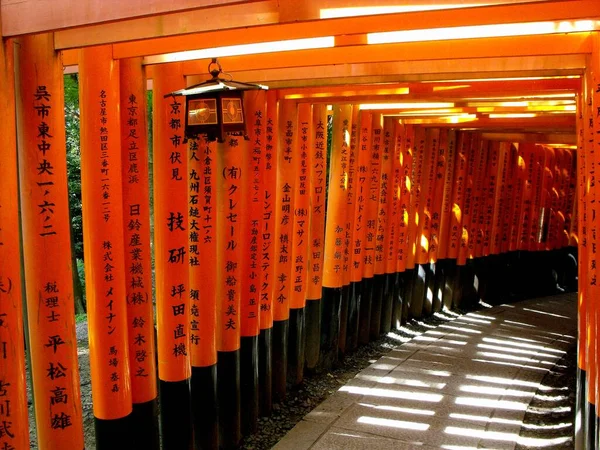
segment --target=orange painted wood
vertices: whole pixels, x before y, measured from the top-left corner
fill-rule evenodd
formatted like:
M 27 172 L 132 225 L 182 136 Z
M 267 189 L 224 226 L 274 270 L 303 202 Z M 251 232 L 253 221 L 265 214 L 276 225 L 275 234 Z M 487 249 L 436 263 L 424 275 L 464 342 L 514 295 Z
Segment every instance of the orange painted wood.
M 500 166 L 499 162 L 500 142 L 491 141 L 489 147 L 489 152 L 487 164 L 487 171 L 485 180 L 485 192 L 482 204 L 483 208 L 482 216 L 483 220 L 482 229 L 482 245 L 481 256 L 489 256 L 491 252 L 494 212 L 496 205 L 496 197 L 498 189 L 498 173 Z
M 510 154 L 510 142 L 500 142 L 498 156 L 498 167 L 495 196 L 493 210 L 492 229 L 491 234 L 490 253 L 496 255 L 502 253 L 502 245 L 504 241 L 503 232 L 504 226 L 508 221 L 507 195 L 508 185 Z
M 154 232 L 157 334 L 158 342 L 158 374 L 160 379 L 166 381 L 181 381 L 189 378 L 191 373 L 190 352 L 190 341 L 189 260 L 189 252 L 188 173 L 187 149 L 183 141 L 183 131 L 185 101 L 183 97 L 163 97 L 167 94 L 185 86 L 180 63 L 158 67 L 154 70 L 153 89 L 153 102 Z
M 583 89 L 577 94 L 577 109 L 583 113 L 577 115 L 577 133 L 578 139 L 576 157 L 577 155 L 577 194 L 576 198 L 577 210 L 576 222 L 577 226 L 578 263 L 578 297 L 578 367 L 583 370 L 587 370 L 587 309 L 589 301 L 589 285 L 587 231 L 587 179 L 588 175 L 586 164 L 586 138 L 590 137 L 586 131 L 588 123 L 587 98 L 587 90 Z
M 394 124 L 394 119 L 390 117 L 385 117 L 383 122 L 381 147 L 381 173 L 379 203 L 378 222 L 375 257 L 376 257 L 375 268 L 375 274 L 386 274 L 388 267 L 387 262 L 389 250 L 390 233 L 393 227 L 392 219 L 393 207 L 394 173 L 393 175 L 394 166 L 395 140 L 394 133 L 395 129 Z
M 390 211 L 390 226 L 387 250 L 386 269 L 386 274 L 392 274 L 397 272 L 397 268 L 399 253 L 399 248 L 401 216 L 401 195 L 402 173 L 402 156 L 403 144 L 405 140 L 405 130 L 398 120 L 394 120 L 392 124 L 394 128 L 393 155 L 393 165 L 392 169 L 393 177 L 393 185 L 391 190 Z
M 248 144 L 249 153 L 246 157 L 243 169 L 246 187 L 244 201 L 246 208 L 246 219 L 245 224 L 242 228 L 242 238 L 243 251 L 242 266 L 243 270 L 241 304 L 241 336 L 258 336 L 260 329 L 260 315 L 259 311 L 261 282 L 260 277 L 261 272 L 260 263 L 261 248 L 263 244 L 261 229 L 263 189 L 263 184 L 261 166 L 266 143 L 265 136 L 266 92 L 261 90 L 246 92 L 244 96 L 244 105 L 247 124 Z
M 357 145 L 357 165 L 355 179 L 355 200 L 353 234 L 353 241 L 351 257 L 351 281 L 358 282 L 362 279 L 364 268 L 364 261 L 366 253 L 367 227 L 367 204 L 370 193 L 370 182 L 371 144 L 372 116 L 370 112 L 361 110 L 358 120 L 359 133 Z
M 312 140 L 312 108 L 310 104 L 305 103 L 298 106 L 298 131 L 295 143 L 295 152 L 296 157 L 294 201 L 293 224 L 293 235 L 291 252 L 292 262 L 291 282 L 293 287 L 291 295 L 290 307 L 297 309 L 304 308 L 306 299 L 310 237 L 310 175 Z
M 468 173 L 469 151 L 471 143 L 472 134 L 467 132 L 459 132 L 457 138 L 457 152 L 455 169 L 456 173 L 455 180 L 452 192 L 452 208 L 449 233 L 448 258 L 457 259 L 459 255 L 459 251 L 462 245 L 464 205 L 465 199 L 465 194 L 468 183 Z
M 20 84 L 17 93 L 17 120 L 19 135 L 19 173 L 24 266 L 27 276 L 25 281 L 33 388 L 36 393 L 35 413 L 39 449 L 84 448 L 82 424 L 72 281 L 71 248 L 66 161 L 64 154 L 66 147 L 63 96 L 63 76 L 61 63 L 53 49 L 52 36 L 46 34 L 23 37 L 17 48 L 19 63 L 17 74 Z M 10 263 L 18 265 L 17 258 Z M 118 138 L 118 130 L 113 137 Z
M 352 127 L 352 105 L 333 105 L 333 124 L 330 166 L 330 176 L 328 189 L 327 216 L 325 232 L 325 247 L 323 281 L 323 286 L 330 288 L 339 288 L 343 286 L 344 244 L 347 210 L 346 206 L 348 182 L 348 160 L 350 153 L 350 135 Z
M 123 194 L 123 224 L 125 243 L 124 256 L 125 260 L 127 311 L 129 354 L 129 365 L 133 403 L 144 403 L 157 398 L 156 365 L 152 281 L 149 188 L 146 88 L 146 80 L 141 58 L 121 60 L 119 64 L 121 140 L 121 179 Z M 135 338 L 139 333 L 144 337 L 143 341 Z
M 16 136 L 14 132 L 5 132 L 0 134 L 0 178 L 2 185 L 0 192 L 0 420 L 4 427 L 4 432 L 0 438 L 0 448 L 30 449 L 26 381 L 22 295 L 20 265 L 20 245 L 19 202 Z M 0 46 L 0 84 L 4 87 L 0 94 L 0 122 L 9 130 L 16 130 L 15 105 L 14 57 L 13 47 L 15 42 L 10 40 Z
M 424 169 L 425 143 L 425 129 L 422 127 L 415 127 L 412 149 L 413 150 L 411 174 L 411 187 L 409 219 L 408 234 L 408 250 L 406 268 L 412 270 L 417 262 L 417 252 L 420 251 L 420 235 L 422 216 L 423 191 L 422 186 Z
M 358 149 L 359 131 L 360 124 L 359 119 L 360 110 L 358 105 L 353 105 L 352 110 L 349 153 L 347 167 L 347 174 L 346 209 L 347 207 L 344 241 L 344 250 L 343 285 L 346 286 L 352 281 L 352 257 L 354 234 L 354 223 L 356 219 L 354 214 L 356 198 L 357 182 Z
M 421 195 L 421 203 L 419 211 L 419 225 L 417 233 L 416 262 L 420 264 L 425 264 L 429 262 L 429 251 L 431 243 L 432 220 L 434 204 L 435 180 L 439 143 L 440 129 L 436 128 L 426 128 L 424 151 L 423 173 Z
M 457 265 L 465 265 L 474 239 L 472 227 L 473 215 L 473 207 L 475 194 L 476 176 L 476 172 L 478 157 L 481 145 L 481 139 L 479 135 L 472 134 L 467 152 L 467 164 L 465 180 L 464 200 L 464 204 L 462 212 L 462 231 L 457 261 Z
M 440 259 L 446 259 L 449 253 L 450 239 L 450 227 L 452 219 L 452 192 L 455 179 L 455 173 L 457 154 L 457 132 L 454 130 L 448 130 L 446 149 L 445 168 L 445 172 L 443 176 L 443 194 L 440 215 L 440 222 L 438 236 L 438 250 L 437 257 Z
M 294 200 L 296 168 L 295 160 L 299 157 L 294 152 L 294 141 L 297 131 L 297 104 L 293 102 L 280 102 L 279 107 L 278 142 L 276 153 L 278 168 L 277 183 L 275 249 L 275 269 L 274 320 L 280 321 L 288 319 L 292 286 L 291 280 L 292 260 L 293 226 Z
M 262 241 L 260 262 L 261 266 L 260 307 L 260 315 L 259 319 L 261 330 L 273 328 L 273 302 L 275 282 L 275 250 L 278 240 L 276 236 L 276 216 L 275 212 L 277 183 L 277 142 L 278 114 L 277 91 L 268 91 L 266 95 L 265 138 L 264 155 L 261 166 L 263 188 L 261 192 L 261 241 Z
M 312 119 L 313 143 L 311 151 L 310 190 L 310 213 L 311 217 L 309 259 L 309 275 L 307 291 L 307 299 L 316 300 L 321 298 L 323 274 L 325 231 L 325 212 L 327 161 L 327 105 L 313 105 Z
M 442 242 L 440 238 L 442 214 L 442 209 L 444 198 L 444 188 L 446 171 L 446 167 L 448 156 L 448 130 L 440 130 L 438 145 L 438 149 L 435 155 L 435 161 L 434 184 L 432 198 L 431 221 L 431 229 L 429 247 L 429 256 L 428 258 L 430 262 L 437 262 L 439 255 Z
M 411 240 L 409 234 L 411 218 L 410 213 L 413 186 L 411 182 L 411 173 L 413 165 L 413 153 L 414 131 L 413 125 L 397 125 L 404 128 L 401 152 L 401 166 L 400 207 L 399 240 L 398 244 L 399 246 L 397 266 L 397 271 L 402 272 L 406 271 L 408 256 L 411 250 L 410 245 Z
M 365 208 L 366 220 L 364 247 L 364 268 L 363 278 L 373 278 L 375 271 L 375 250 L 377 243 L 376 239 L 378 231 L 377 225 L 379 206 L 379 201 L 381 170 L 381 151 L 382 115 L 378 113 L 370 113 L 371 122 L 369 147 L 370 157 L 369 193 Z

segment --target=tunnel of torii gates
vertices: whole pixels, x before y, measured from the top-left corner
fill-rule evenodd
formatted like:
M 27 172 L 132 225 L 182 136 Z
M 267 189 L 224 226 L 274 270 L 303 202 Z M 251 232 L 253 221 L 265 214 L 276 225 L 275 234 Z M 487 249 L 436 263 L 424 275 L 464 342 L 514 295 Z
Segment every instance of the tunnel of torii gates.
M 394 12 L 372 16 L 313 16 L 316 2 L 189 2 L 112 2 L 96 12 L 87 2 L 53 2 L 54 14 L 40 12 L 31 1 L 1 3 L 3 38 L 0 67 L 0 450 L 30 448 L 25 363 L 29 356 L 39 449 L 75 449 L 85 447 L 75 326 L 65 147 L 63 73 L 78 71 L 80 88 L 82 205 L 93 412 L 97 448 L 159 448 L 159 438 L 164 449 L 235 448 L 243 436 L 257 430 L 257 420 L 308 373 L 332 368 L 340 357 L 411 320 L 439 312 L 554 292 L 557 282 L 574 291 L 578 278 L 568 273 L 569 255 L 577 255 L 579 284 L 578 382 L 576 448 L 597 448 L 597 264 L 596 149 L 600 149 L 600 42 L 596 18 L 600 17 L 600 1 L 586 0 L 530 2 L 499 0 L 451 11 Z M 222 143 L 183 139 L 185 98 L 164 95 L 206 79 L 207 55 L 169 58 L 169 52 L 312 37 L 331 36 L 330 45 L 272 53 L 226 55 L 219 60 L 236 80 L 269 84 L 269 91 L 248 91 L 244 100 L 247 137 L 231 135 Z M 422 29 L 489 25 L 519 24 L 513 33 L 461 40 L 367 42 L 371 32 Z M 152 88 L 152 148 L 148 149 L 146 89 Z M 541 33 L 525 32 L 525 24 L 550 23 Z

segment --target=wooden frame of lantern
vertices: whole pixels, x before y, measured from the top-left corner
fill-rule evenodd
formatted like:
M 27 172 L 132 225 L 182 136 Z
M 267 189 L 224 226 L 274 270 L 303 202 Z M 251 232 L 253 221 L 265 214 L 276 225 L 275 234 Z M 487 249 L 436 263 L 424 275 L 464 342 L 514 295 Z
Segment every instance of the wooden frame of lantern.
M 212 141 L 224 142 L 226 134 L 233 134 L 246 136 L 246 127 L 243 104 L 244 91 L 261 89 L 265 90 L 269 88 L 262 85 L 238 82 L 233 80 L 222 79 L 223 70 L 215 57 L 209 65 L 208 70 L 212 78 L 204 82 L 185 89 L 179 90 L 165 96 L 185 96 L 186 100 L 185 119 L 185 139 L 196 139 L 203 136 Z

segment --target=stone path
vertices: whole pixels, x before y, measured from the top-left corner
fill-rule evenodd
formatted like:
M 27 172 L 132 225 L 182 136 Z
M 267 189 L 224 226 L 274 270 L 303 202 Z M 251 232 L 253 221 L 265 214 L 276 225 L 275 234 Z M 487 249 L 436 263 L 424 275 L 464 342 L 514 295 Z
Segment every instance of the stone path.
M 530 300 L 467 314 L 431 330 L 401 345 L 372 364 L 307 415 L 275 446 L 274 450 L 333 449 L 435 449 L 464 450 L 481 448 L 514 449 L 517 444 L 533 448 L 568 444 L 571 435 L 554 438 L 524 438 L 519 436 L 525 411 L 537 391 L 544 376 L 575 342 L 577 333 L 576 293 Z M 547 400 L 547 414 L 558 407 L 553 405 L 564 393 L 558 389 L 541 386 Z

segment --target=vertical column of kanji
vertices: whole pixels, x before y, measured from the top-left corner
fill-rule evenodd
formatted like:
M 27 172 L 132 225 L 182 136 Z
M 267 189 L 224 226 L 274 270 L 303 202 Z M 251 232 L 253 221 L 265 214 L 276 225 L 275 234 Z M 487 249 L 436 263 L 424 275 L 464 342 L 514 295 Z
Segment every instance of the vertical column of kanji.
M 439 133 L 438 148 L 432 156 L 431 164 L 435 164 L 433 181 L 434 185 L 432 192 L 431 223 L 430 227 L 429 250 L 429 254 L 428 259 L 430 263 L 431 281 L 428 279 L 428 289 L 431 289 L 433 298 L 432 305 L 432 312 L 437 312 L 441 310 L 444 290 L 444 283 L 443 262 L 439 261 L 439 256 L 441 243 L 440 234 L 440 229 L 442 206 L 444 198 L 444 178 L 446 171 L 448 144 L 448 130 L 442 129 Z
M 297 103 L 284 101 L 279 104 L 277 151 L 278 174 L 277 179 L 275 263 L 273 346 L 273 385 L 274 395 L 280 400 L 284 400 L 286 393 L 287 369 L 287 356 L 289 329 L 289 312 L 291 291 L 293 230 L 294 194 L 296 176 L 295 167 L 295 162 L 298 158 L 293 151 L 297 125 Z
M 565 216 L 564 239 L 564 246 L 577 247 L 577 213 L 578 209 L 577 194 L 577 150 L 567 150 L 570 156 L 568 157 L 570 164 L 565 164 L 565 176 L 567 179 L 565 189 Z
M 217 144 L 217 227 L 218 231 L 217 236 L 217 323 L 218 379 L 219 443 L 221 448 L 237 448 L 241 437 L 240 351 L 241 308 L 242 272 L 242 226 L 245 214 L 244 195 L 246 180 L 249 176 L 244 169 L 244 161 L 250 147 L 248 142 L 241 136 L 227 135 L 224 143 Z
M 340 317 L 339 350 L 342 357 L 345 355 L 349 339 L 352 332 L 358 333 L 358 321 L 356 296 L 352 294 L 354 290 L 351 280 L 351 258 L 353 227 L 354 221 L 355 186 L 358 132 L 359 109 L 359 105 L 353 105 L 352 112 L 350 134 L 350 142 L 347 166 L 347 187 L 345 200 L 347 209 L 344 236 L 343 259 L 342 290 L 342 296 Z
M 487 182 L 485 194 L 483 210 L 483 219 L 482 256 L 486 257 L 490 255 L 493 242 L 493 238 L 492 233 L 493 229 L 494 207 L 496 203 L 496 195 L 498 191 L 498 173 L 500 166 L 500 147 L 501 143 L 498 141 L 492 141 L 490 144 L 486 178 Z
M 545 157 L 546 159 L 545 149 L 540 145 L 535 146 L 535 159 L 533 175 L 533 184 L 531 221 L 529 233 L 528 245 L 527 249 L 530 251 L 536 251 L 540 240 L 540 227 L 542 200 L 542 196 L 544 188 L 544 179 Z
M 386 178 L 385 205 L 380 201 L 381 206 L 385 206 L 386 210 L 385 220 L 386 219 L 383 243 L 382 256 L 382 264 L 383 268 L 382 272 L 382 304 L 379 334 L 388 333 L 391 328 L 391 319 L 393 307 L 393 297 L 395 280 L 395 263 L 393 266 L 391 261 L 395 262 L 394 253 L 396 233 L 395 220 L 396 216 L 395 211 L 396 204 L 395 197 L 397 190 L 397 186 L 395 170 L 397 166 L 396 159 L 396 140 L 395 133 L 396 129 L 395 124 L 397 119 L 390 117 L 385 117 L 384 122 L 383 136 L 384 142 L 384 152 L 383 154 Z
M 273 303 L 275 280 L 275 247 L 277 242 L 276 235 L 276 217 L 275 213 L 277 182 L 277 139 L 278 117 L 277 91 L 267 91 L 266 98 L 265 132 L 264 156 L 261 161 L 262 183 L 260 210 L 262 215 L 260 227 L 261 231 L 260 271 L 260 314 L 259 321 L 260 325 L 259 346 L 259 376 L 260 412 L 262 416 L 270 415 L 272 403 L 272 340 L 273 318 Z
M 191 402 L 195 448 L 214 448 L 218 446 L 217 356 L 216 340 L 217 300 L 217 246 L 216 181 L 217 177 L 216 162 L 216 141 L 210 142 L 203 135 L 198 139 L 189 139 L 188 144 L 188 198 L 189 286 L 190 312 Z
M 546 239 L 540 243 L 539 250 L 553 250 L 559 247 L 562 239 L 562 231 L 564 228 L 564 223 L 565 215 L 562 207 L 565 196 L 564 186 L 565 178 L 563 175 L 563 168 L 565 156 L 565 152 L 560 148 L 553 149 L 545 147 L 546 155 L 551 158 L 552 156 L 549 152 L 553 152 L 553 163 L 545 165 L 545 177 L 551 177 L 551 181 L 547 185 L 546 196 L 544 206 L 546 208 L 545 213 L 546 227 Z M 562 213 L 562 217 L 558 216 Z
M 370 340 L 376 340 L 380 336 L 381 320 L 385 282 L 385 240 L 387 228 L 388 202 L 387 194 L 390 187 L 389 183 L 392 169 L 392 161 L 389 154 L 390 150 L 390 139 L 385 137 L 384 118 L 381 114 L 373 114 L 373 135 L 372 148 L 373 154 L 377 154 L 379 161 L 379 171 L 377 201 L 377 208 L 375 217 L 376 221 L 373 258 L 373 271 L 374 269 L 371 309 Z
M 363 300 L 363 280 L 366 231 L 367 216 L 366 211 L 366 204 L 369 194 L 370 172 L 370 160 L 371 120 L 371 113 L 367 111 L 361 111 L 357 121 L 358 131 L 358 138 L 356 146 L 356 158 L 357 164 L 355 172 L 355 194 L 354 217 L 350 264 L 352 287 L 357 307 L 356 330 L 349 334 L 348 347 L 350 351 L 355 350 L 358 346 L 360 330 L 364 320 L 364 316 L 368 316 L 369 306 Z
M 330 168 L 325 235 L 324 264 L 323 276 L 321 346 L 321 364 L 326 369 L 331 368 L 337 361 L 338 353 L 341 299 L 342 295 L 343 273 L 344 232 L 346 221 L 346 198 L 348 182 L 348 157 L 350 149 L 350 140 L 352 113 L 352 105 L 333 105 L 333 119 Z
M 295 178 L 292 245 L 290 251 L 292 262 L 292 269 L 290 282 L 293 288 L 291 292 L 290 303 L 288 354 L 288 380 L 293 386 L 302 382 L 305 362 L 305 308 L 307 281 L 308 255 L 310 223 L 310 151 L 312 147 L 312 106 L 306 102 L 298 105 L 298 127 L 294 144 L 295 162 Z
M 381 169 L 379 148 L 381 136 L 381 115 L 365 111 L 361 115 L 361 148 L 365 145 L 364 151 L 368 152 L 367 161 L 368 171 L 366 175 L 364 217 L 362 221 L 364 225 L 361 260 L 362 274 L 361 305 L 359 315 L 359 343 L 364 345 L 370 341 L 370 329 L 373 288 L 375 242 L 379 194 L 379 185 Z M 374 127 L 377 132 L 377 150 L 373 151 L 373 144 L 375 140 Z
M 312 143 L 310 161 L 310 223 L 308 277 L 308 282 L 306 296 L 306 343 L 305 352 L 306 368 L 313 371 L 319 362 L 321 327 L 321 317 L 320 313 L 322 289 L 322 281 L 324 254 L 325 208 L 326 188 L 327 158 L 327 106 L 323 104 L 314 104 L 312 114 Z
M 23 37 L 19 42 L 17 78 L 20 82 L 17 92 L 17 112 L 19 168 L 24 259 L 32 376 L 35 395 L 35 408 L 38 445 L 41 449 L 84 448 L 82 424 L 72 282 L 66 162 L 64 157 L 65 135 L 63 104 L 63 80 L 62 65 L 53 48 L 53 36 L 48 34 Z M 6 274 L 1 281 L 2 296 L 17 293 L 19 282 Z M 3 439 L 9 433 L 16 436 L 16 421 L 1 417 Z M 14 384 L 1 386 L 0 394 L 6 394 L 18 386 Z M 18 273 L 18 258 L 11 260 L 3 260 L 3 264 L 14 264 Z M 12 129 L 6 128 L 2 138 L 9 138 Z M 10 414 L 18 414 L 15 405 Z M 3 189 L 7 179 L 2 178 Z M 3 221 L 2 228 L 10 224 Z M 1 151 L 11 151 L 8 146 Z M 0 365 L 6 367 L 4 360 Z
M 516 147 L 510 143 L 506 143 L 507 149 L 506 188 L 503 195 L 505 206 L 504 205 L 505 215 L 502 219 L 500 251 L 504 256 L 505 261 L 509 258 L 509 251 L 511 235 L 511 225 L 513 219 L 511 215 L 513 211 L 514 192 L 516 184 L 517 167 L 518 157 Z
M 455 174 L 455 170 L 457 159 L 457 131 L 453 130 L 448 130 L 446 145 L 445 169 L 442 180 L 443 186 L 442 200 L 440 214 L 440 218 L 438 234 L 438 243 L 437 262 L 441 278 L 442 300 L 441 305 L 442 309 L 449 310 L 452 308 L 452 301 L 454 285 L 453 280 L 455 261 L 449 258 L 450 244 L 450 230 L 452 218 L 452 192 L 454 183 L 456 179 Z
M 381 331 L 386 332 L 401 326 L 403 285 L 401 275 L 398 270 L 398 260 L 400 249 L 401 216 L 402 212 L 401 207 L 401 198 L 403 175 L 403 146 L 405 139 L 405 127 L 398 119 L 393 122 L 394 128 L 393 185 L 393 198 L 392 219 L 393 227 L 390 231 L 390 238 L 388 250 L 388 256 L 386 264 L 386 271 L 392 274 L 392 303 L 390 315 L 389 329 Z
M 507 205 L 507 191 L 509 175 L 510 149 L 510 143 L 506 142 L 500 142 L 498 153 L 498 169 L 497 173 L 495 198 L 493 208 L 493 212 L 492 227 L 490 243 L 490 254 L 495 255 L 500 255 L 503 238 L 503 226 L 507 219 L 508 212 L 506 207 Z
M 185 99 L 167 95 L 185 85 L 181 64 L 158 65 L 154 69 L 153 94 L 154 232 L 158 357 L 158 366 L 162 440 L 164 448 L 189 448 L 192 443 L 192 431 L 190 389 L 190 330 L 188 212 L 188 188 L 187 149 L 183 142 Z
M 559 187 L 560 189 L 560 197 L 558 206 L 559 216 L 559 222 L 557 234 L 557 244 L 560 248 L 569 246 L 569 233 L 571 226 L 571 212 L 573 208 L 573 197 L 571 193 L 572 175 L 572 171 L 574 156 L 572 150 L 566 149 L 561 149 L 562 157 L 561 166 L 557 169 L 561 172 L 558 177 L 560 181 Z
M 398 240 L 399 251 L 398 249 L 397 271 L 401 274 L 401 289 L 400 320 L 395 322 L 397 328 L 408 319 L 409 301 L 411 297 L 413 282 L 413 274 L 411 270 L 407 270 L 407 258 L 409 251 L 409 237 L 408 232 L 410 220 L 410 214 L 411 194 L 413 187 L 411 180 L 411 174 L 413 163 L 413 151 L 414 129 L 413 125 L 401 125 L 404 129 L 401 154 L 401 167 L 402 165 L 400 192 L 400 216 Z
M 587 81 L 588 76 L 587 72 L 582 81 L 582 86 L 577 95 L 577 174 L 577 214 L 578 274 L 578 316 L 577 377 L 576 391 L 574 443 L 576 449 L 581 450 L 586 448 L 587 436 L 587 352 L 587 309 L 589 301 L 589 296 L 587 228 L 587 194 L 586 143 L 589 114 L 587 103 L 588 99 Z
M 413 189 L 411 196 L 411 219 L 409 223 L 409 252 L 407 262 L 407 268 L 415 270 L 412 273 L 412 284 L 411 297 L 409 301 L 410 307 L 409 315 L 414 318 L 420 318 L 423 311 L 423 305 L 425 294 L 426 272 L 424 267 L 418 264 L 418 256 L 421 251 L 421 237 L 423 218 L 423 206 L 425 199 L 425 192 L 423 184 L 425 176 L 426 132 L 425 128 L 421 127 L 417 127 L 415 131 L 413 151 L 413 164 L 411 178 Z
M 131 427 L 137 431 L 135 439 L 139 445 L 149 449 L 158 449 L 160 445 L 158 429 L 158 412 L 155 345 L 153 326 L 153 301 L 151 271 L 149 182 L 148 165 L 148 145 L 146 121 L 146 82 L 141 58 L 120 60 L 120 101 L 122 174 L 125 256 L 128 335 L 133 410 Z M 135 338 L 138 333 L 144 337 L 143 341 Z
M 125 277 L 124 224 L 120 121 L 119 110 L 119 63 L 112 60 L 111 47 L 103 46 L 80 50 L 80 106 L 82 119 L 81 126 L 81 171 L 82 203 L 86 281 L 86 292 L 90 340 L 90 363 L 97 448 L 107 448 L 122 445 L 122 438 L 133 436 L 129 417 L 132 411 L 132 398 L 129 361 L 128 318 L 127 303 L 132 301 L 127 296 L 126 286 L 131 280 Z M 134 276 L 134 287 L 143 286 L 143 277 Z
M 0 192 L 0 430 L 0 449 L 29 449 L 29 434 L 26 387 L 25 360 L 20 262 L 20 251 L 17 164 L 15 125 L 15 101 L 13 40 L 0 44 L 0 85 L 4 86 L 0 94 L 0 120 L 6 131 L 0 134 L 0 178 L 2 185 Z
M 262 200 L 262 192 L 261 167 L 265 143 L 264 137 L 265 125 L 266 102 L 265 91 L 259 90 L 246 92 L 244 99 L 244 104 L 249 142 L 249 153 L 245 160 L 242 172 L 246 172 L 244 201 L 246 205 L 246 220 L 241 230 L 248 230 L 249 234 L 242 242 L 244 257 L 242 261 L 241 328 L 241 392 L 243 408 L 242 413 L 242 433 L 246 435 L 256 432 L 259 413 L 258 366 L 258 344 L 260 329 L 259 317 L 260 287 L 260 266 L 259 253 L 262 243 L 260 225 L 262 214 L 260 207 Z

